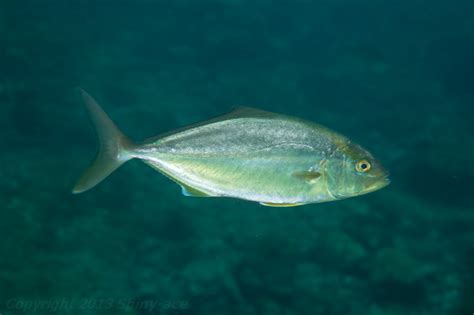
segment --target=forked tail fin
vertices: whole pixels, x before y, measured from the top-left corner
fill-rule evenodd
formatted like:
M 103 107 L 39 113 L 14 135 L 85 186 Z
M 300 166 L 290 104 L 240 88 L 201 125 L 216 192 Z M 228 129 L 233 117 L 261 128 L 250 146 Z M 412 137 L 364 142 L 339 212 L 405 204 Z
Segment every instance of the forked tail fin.
M 78 90 L 90 115 L 92 122 L 95 127 L 99 142 L 99 150 L 96 159 L 92 164 L 83 174 L 77 182 L 72 191 L 75 194 L 84 192 L 94 187 L 124 163 L 134 157 L 129 154 L 134 145 L 118 128 L 92 97 L 86 92 L 79 88 Z

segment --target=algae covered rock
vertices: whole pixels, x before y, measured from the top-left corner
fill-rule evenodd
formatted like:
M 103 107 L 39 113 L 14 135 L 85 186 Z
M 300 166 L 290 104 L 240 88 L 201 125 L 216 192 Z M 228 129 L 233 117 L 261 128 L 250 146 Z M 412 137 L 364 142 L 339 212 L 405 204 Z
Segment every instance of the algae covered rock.
M 343 231 L 339 230 L 330 230 L 321 234 L 317 242 L 315 255 L 318 255 L 317 259 L 325 264 L 328 264 L 336 268 L 345 268 L 350 267 L 357 263 L 367 255 L 366 250 L 362 244 Z
M 376 254 L 374 259 L 373 270 L 371 274 L 371 280 L 377 283 L 386 282 L 394 282 L 406 284 L 412 284 L 421 279 L 429 270 L 423 266 L 412 256 L 405 251 L 393 248 L 387 248 L 381 250 Z
M 375 256 L 371 267 L 370 280 L 373 287 L 373 291 L 376 301 L 383 303 L 399 303 L 403 300 L 407 305 L 420 303 L 427 298 L 427 284 L 425 278 L 433 271 L 431 266 L 423 264 L 407 252 L 403 250 L 395 248 L 387 248 L 379 251 Z

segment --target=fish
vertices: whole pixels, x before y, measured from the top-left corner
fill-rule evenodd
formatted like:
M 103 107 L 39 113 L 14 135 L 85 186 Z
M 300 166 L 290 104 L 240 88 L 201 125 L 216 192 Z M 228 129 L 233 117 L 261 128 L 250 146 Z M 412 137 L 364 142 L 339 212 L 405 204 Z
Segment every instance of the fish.
M 94 125 L 99 142 L 99 149 L 96 159 L 77 181 L 72 192 L 78 194 L 93 188 L 123 164 L 131 159 L 139 159 L 181 186 L 183 195 L 194 197 L 228 197 L 257 202 L 265 206 L 288 207 L 339 200 L 369 193 L 380 189 L 390 184 L 389 173 L 371 153 L 346 137 L 321 125 L 298 118 L 247 107 L 240 107 L 227 114 L 136 143 L 125 136 L 90 94 L 79 88 L 79 93 Z

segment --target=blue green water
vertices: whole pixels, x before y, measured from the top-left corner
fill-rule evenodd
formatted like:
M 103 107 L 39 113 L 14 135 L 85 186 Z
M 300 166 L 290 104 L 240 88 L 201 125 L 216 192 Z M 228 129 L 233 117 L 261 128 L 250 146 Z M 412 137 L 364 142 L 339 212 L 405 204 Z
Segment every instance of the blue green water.
M 62 314 L 211 315 L 215 314 L 270 315 L 340 314 L 349 315 L 452 315 L 474 313 L 474 109 L 474 5 L 473 1 L 272 0 L 0 0 L 0 144 L 0 314 Z M 372 151 L 391 172 L 392 184 L 378 192 L 342 201 L 291 208 L 270 208 L 235 199 L 183 197 L 177 185 L 137 160 L 128 163 L 92 191 L 79 195 L 69 194 L 74 182 L 93 156 L 96 148 L 95 135 L 74 89 L 79 85 L 95 96 L 126 134 L 136 141 L 224 113 L 241 104 L 316 121 L 344 134 Z

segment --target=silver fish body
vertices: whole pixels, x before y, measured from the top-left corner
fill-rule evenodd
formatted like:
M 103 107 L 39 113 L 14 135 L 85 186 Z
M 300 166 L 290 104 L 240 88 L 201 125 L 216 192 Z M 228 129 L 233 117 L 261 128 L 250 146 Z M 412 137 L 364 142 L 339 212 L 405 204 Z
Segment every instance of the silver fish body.
M 132 144 L 113 124 L 92 98 L 82 90 L 82 95 L 98 130 L 102 145 L 92 173 L 88 171 L 79 182 L 74 191 L 81 192 L 90 188 L 99 182 L 122 163 L 131 158 L 138 158 L 172 179 L 182 186 L 184 194 L 190 196 L 201 196 L 230 197 L 254 201 L 273 206 L 290 206 L 335 200 L 366 193 L 388 185 L 387 173 L 367 151 L 352 143 L 345 137 L 322 126 L 296 118 L 267 112 L 250 108 L 241 108 L 231 113 L 168 135 L 150 139 L 139 145 Z M 105 167 L 107 174 L 101 174 L 99 165 L 111 164 L 110 155 L 120 162 L 109 170 Z M 357 172 L 355 164 L 361 161 L 370 165 L 371 172 Z M 109 146 L 113 148 L 112 154 L 106 153 L 107 141 Z M 103 119 L 110 125 L 104 129 Z
M 279 204 L 290 204 L 326 201 L 336 199 L 330 194 L 325 180 L 318 180 L 314 184 L 293 175 L 302 171 L 319 170 L 324 166 L 324 162 L 335 152 L 336 147 L 328 132 L 300 121 L 277 115 L 266 117 L 253 117 L 239 116 L 252 110 L 245 109 L 236 113 L 227 119 L 187 130 L 146 144 L 140 148 L 138 156 L 157 169 L 182 182 L 210 196 L 227 196 L 261 202 Z

